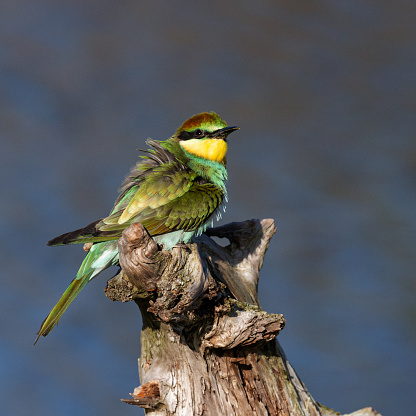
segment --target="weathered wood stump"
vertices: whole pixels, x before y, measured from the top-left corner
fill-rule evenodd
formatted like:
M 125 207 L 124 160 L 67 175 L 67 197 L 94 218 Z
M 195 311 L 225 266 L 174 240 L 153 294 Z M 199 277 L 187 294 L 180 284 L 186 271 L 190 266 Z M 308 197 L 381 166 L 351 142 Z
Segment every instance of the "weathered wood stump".
M 257 295 L 259 272 L 271 238 L 275 232 L 274 220 L 267 219 L 233 223 L 209 230 L 192 244 L 176 247 L 171 251 L 161 250 L 141 224 L 136 223 L 125 230 L 119 244 L 121 272 L 107 283 L 106 294 L 112 300 L 135 301 L 139 307 L 143 318 L 139 372 L 142 385 L 136 388 L 126 403 L 144 407 L 147 415 L 242 415 L 336 415 L 336 412 L 315 402 L 287 360 L 282 349 L 275 338 L 285 324 L 283 315 L 262 312 Z M 355 416 L 378 415 L 371 407 L 351 414 Z M 230 244 L 223 248 L 208 236 L 227 238 Z

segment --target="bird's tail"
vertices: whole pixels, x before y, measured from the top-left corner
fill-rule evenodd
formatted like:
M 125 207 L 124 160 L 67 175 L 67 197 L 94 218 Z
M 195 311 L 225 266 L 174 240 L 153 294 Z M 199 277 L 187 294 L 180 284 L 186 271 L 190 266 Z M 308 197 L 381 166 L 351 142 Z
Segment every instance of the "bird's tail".
M 88 282 L 102 271 L 112 265 L 118 264 L 118 250 L 117 241 L 106 241 L 108 242 L 97 243 L 93 245 L 84 260 L 75 278 L 68 287 L 60 299 L 43 322 L 37 334 L 35 345 L 40 337 L 48 335 L 59 321 L 63 314 L 82 289 Z

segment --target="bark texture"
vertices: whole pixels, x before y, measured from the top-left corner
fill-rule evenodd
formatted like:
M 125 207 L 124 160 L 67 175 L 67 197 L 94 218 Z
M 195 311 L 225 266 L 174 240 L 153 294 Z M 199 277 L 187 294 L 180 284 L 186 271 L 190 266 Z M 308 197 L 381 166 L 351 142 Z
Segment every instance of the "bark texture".
M 194 243 L 176 247 L 171 251 L 161 250 L 141 224 L 136 223 L 125 230 L 119 244 L 121 272 L 107 283 L 106 294 L 111 300 L 135 301 L 139 306 L 143 319 L 141 354 L 139 365 L 141 384 L 125 402 L 145 408 L 146 415 L 207 415 L 287 415 L 340 415 L 334 411 L 315 402 L 287 360 L 283 351 L 275 338 L 285 324 L 282 314 L 270 314 L 261 309 L 257 295 L 259 273 L 266 250 L 275 231 L 274 220 L 264 219 L 233 223 L 209 230 Z M 379 415 L 368 407 L 350 415 L 355 416 Z M 229 244 L 223 248 L 213 240 L 213 236 L 228 239 Z

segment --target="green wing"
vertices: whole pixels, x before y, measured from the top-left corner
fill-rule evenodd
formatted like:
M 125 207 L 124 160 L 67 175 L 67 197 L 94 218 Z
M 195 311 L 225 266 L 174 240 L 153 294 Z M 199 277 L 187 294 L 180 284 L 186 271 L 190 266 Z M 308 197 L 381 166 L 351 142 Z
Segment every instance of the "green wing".
M 159 235 L 178 230 L 191 231 L 196 230 L 206 222 L 220 205 L 223 199 L 223 193 L 214 185 L 209 183 L 200 185 L 194 183 L 188 191 L 176 199 L 156 209 L 147 208 L 134 217 L 131 222 L 139 222 L 144 225 L 151 235 Z
M 117 212 L 102 221 L 106 224 L 113 224 L 116 222 L 120 225 L 124 224 L 147 208 L 156 209 L 173 201 L 185 194 L 191 187 L 196 176 L 195 172 L 178 169 L 178 164 L 164 164 L 155 168 L 143 178 L 133 195 L 129 192 L 117 207 Z M 129 202 L 125 208 L 123 202 Z M 120 215 L 121 208 L 124 208 Z
M 152 236 L 179 230 L 192 231 L 203 225 L 221 203 L 223 198 L 223 191 L 211 183 L 203 181 L 192 170 L 184 169 L 182 164 L 166 163 L 147 171 L 145 175 L 140 176 L 128 189 L 123 190 L 110 215 L 83 228 L 60 236 L 50 241 L 49 245 L 73 244 L 91 242 L 101 242 L 119 238 L 123 230 L 133 223 L 138 222 L 142 223 Z
M 179 230 L 192 231 L 203 225 L 221 203 L 223 198 L 223 192 L 217 187 L 210 183 L 198 183 L 195 172 L 189 171 L 173 172 L 168 176 L 163 172 L 158 171 L 151 175 L 142 182 L 125 208 L 113 213 L 95 226 L 102 233 L 114 233 L 119 236 L 124 229 L 134 222 L 139 222 L 143 224 L 151 235 L 158 235 Z

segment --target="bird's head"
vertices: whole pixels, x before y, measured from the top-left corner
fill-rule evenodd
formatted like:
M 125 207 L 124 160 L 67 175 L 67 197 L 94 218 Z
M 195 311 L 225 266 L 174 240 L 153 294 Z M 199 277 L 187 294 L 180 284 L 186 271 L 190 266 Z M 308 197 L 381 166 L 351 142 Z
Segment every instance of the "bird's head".
M 217 162 L 225 163 L 225 157 L 227 149 L 227 144 L 226 140 L 228 135 L 232 132 L 239 129 L 239 127 L 227 127 L 226 122 L 221 119 L 216 113 L 203 112 L 192 117 L 183 123 L 179 128 L 174 136 L 183 150 L 190 155 Z

